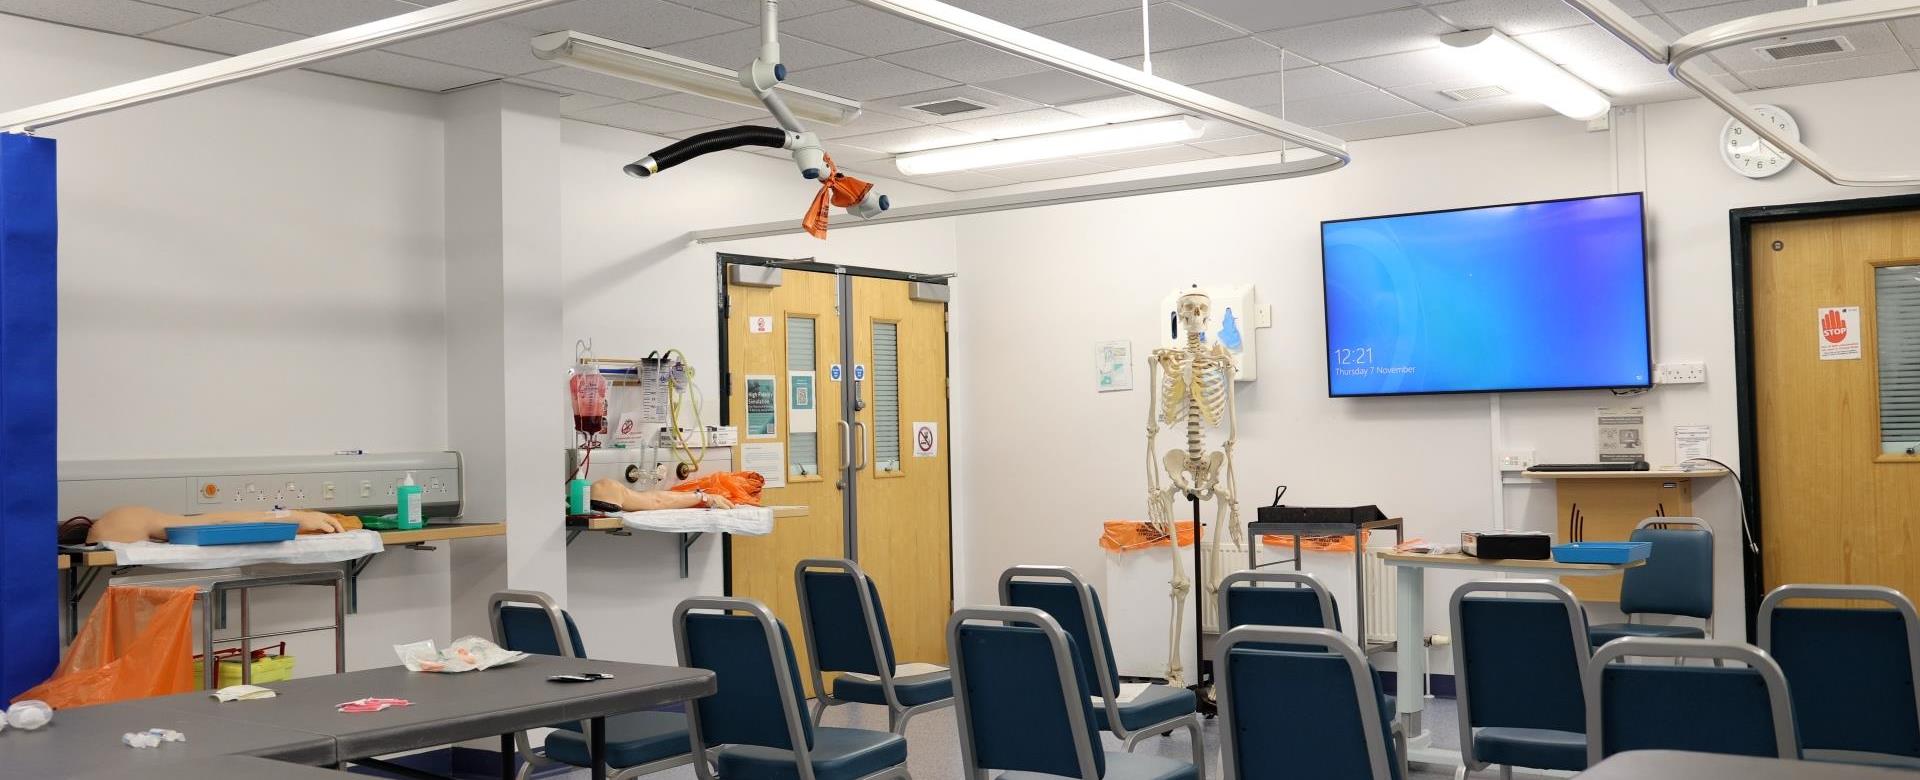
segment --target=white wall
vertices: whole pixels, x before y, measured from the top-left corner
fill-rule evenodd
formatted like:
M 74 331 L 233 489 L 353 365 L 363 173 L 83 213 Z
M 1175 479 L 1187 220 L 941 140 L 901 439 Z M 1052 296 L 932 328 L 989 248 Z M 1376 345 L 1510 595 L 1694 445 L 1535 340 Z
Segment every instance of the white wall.
M 847 265 L 931 273 L 957 271 L 953 222 L 943 220 L 830 231 L 828 242 L 801 235 L 710 245 L 690 244 L 687 231 L 801 217 L 818 187 L 797 177 L 791 163 L 756 154 L 730 152 L 704 157 L 645 181 L 626 176 L 621 167 L 671 141 L 618 129 L 570 121 L 563 123 L 563 248 L 565 287 L 564 360 L 572 361 L 575 339 L 591 339 L 598 356 L 639 357 L 656 350 L 680 348 L 692 359 L 708 423 L 717 424 L 720 414 L 716 280 L 716 252 L 787 258 L 810 258 Z M 620 537 L 586 533 L 568 547 L 569 607 L 580 622 L 591 654 L 615 660 L 670 662 L 674 657 L 670 621 L 673 606 L 691 595 L 721 595 L 724 585 L 720 538 L 708 536 L 692 547 L 690 578 L 678 579 L 677 535 L 644 533 Z M 938 191 L 880 180 L 877 184 L 898 203 L 917 203 L 946 197 Z M 967 289 L 956 283 L 956 312 L 967 306 Z M 555 449 L 571 442 L 556 430 Z M 833 223 L 844 225 L 853 218 L 836 215 Z
M 962 405 L 972 424 L 955 430 L 969 504 L 964 541 L 971 561 L 963 600 L 989 602 L 994 573 L 1013 563 L 1069 563 L 1098 581 L 1104 564 L 1095 543 L 1102 520 L 1144 518 L 1144 391 L 1098 394 L 1092 389 L 1091 351 L 1098 340 L 1131 338 L 1138 359 L 1164 327 L 1154 309 L 1164 292 L 1189 283 L 1251 282 L 1274 311 L 1274 328 L 1259 333 L 1261 379 L 1240 386 L 1238 463 L 1245 519 L 1283 483 L 1290 503 L 1313 505 L 1375 504 L 1407 518 L 1410 535 L 1445 542 L 1492 523 L 1498 490 L 1508 527 L 1554 528 L 1551 485 L 1495 488 L 1490 398 L 1485 395 L 1347 399 L 1326 398 L 1318 226 L 1320 220 L 1631 190 L 1644 180 L 1651 226 L 1656 359 L 1707 361 L 1707 385 L 1660 388 L 1631 402 L 1648 407 L 1649 458 L 1672 462 L 1671 426 L 1703 422 L 1714 427 L 1713 455 L 1738 465 L 1727 212 L 1730 207 L 1888 194 L 1832 187 L 1798 168 L 1771 181 L 1749 182 L 1722 167 L 1713 144 L 1725 116 L 1702 100 L 1643 106 L 1619 119 L 1619 139 L 1553 118 L 1354 143 L 1354 164 L 1339 172 L 1304 179 L 960 218 L 957 233 L 969 296 L 992 304 L 963 310 L 955 329 L 968 335 L 954 371 L 971 376 L 1013 371 L 1006 381 L 967 384 Z M 1903 143 L 1900 128 L 1920 116 L 1913 103 L 1895 106 L 1888 95 L 1913 94 L 1920 76 L 1908 75 L 1759 95 L 1796 111 L 1811 140 L 1861 161 L 1860 149 Z M 1593 460 L 1593 408 L 1623 400 L 1593 391 L 1504 395 L 1500 437 L 1509 448 L 1534 449 L 1542 462 Z M 1743 635 L 1737 503 L 1731 480 L 1697 484 L 1695 508 L 1721 531 L 1716 580 L 1720 635 Z M 1464 576 L 1430 576 L 1428 626 L 1445 626 L 1444 595 Z M 1920 168 L 1920 157 L 1902 149 L 1911 168 Z
M 379 452 L 445 448 L 441 128 L 435 96 L 296 71 L 49 128 L 41 134 L 58 139 L 61 234 L 59 289 L 60 460 L 329 453 L 350 447 Z M 215 59 L 212 55 L 0 14 L 0 107 L 15 108 Z M 350 662 L 358 667 L 390 664 L 390 644 L 446 633 L 449 592 L 445 553 L 398 551 L 379 557 L 362 578 L 361 613 L 350 620 Z M 319 594 L 264 594 L 255 608 L 269 622 L 311 622 L 331 612 Z M 331 639 L 322 634 L 293 640 L 303 673 L 331 670 Z

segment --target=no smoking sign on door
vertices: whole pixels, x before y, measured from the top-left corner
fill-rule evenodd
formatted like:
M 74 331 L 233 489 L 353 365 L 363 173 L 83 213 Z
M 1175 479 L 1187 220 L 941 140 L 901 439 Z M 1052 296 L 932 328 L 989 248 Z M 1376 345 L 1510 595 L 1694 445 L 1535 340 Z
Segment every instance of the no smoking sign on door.
M 929 458 L 936 457 L 938 453 L 938 427 L 936 422 L 916 422 L 911 425 L 913 457 L 920 458 Z

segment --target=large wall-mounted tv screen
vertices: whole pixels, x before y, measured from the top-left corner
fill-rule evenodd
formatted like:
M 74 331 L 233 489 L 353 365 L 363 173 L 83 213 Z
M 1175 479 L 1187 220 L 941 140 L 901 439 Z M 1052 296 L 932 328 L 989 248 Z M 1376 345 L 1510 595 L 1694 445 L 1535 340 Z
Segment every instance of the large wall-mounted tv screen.
M 1322 248 L 1329 393 L 1335 397 L 1442 393 L 1647 387 L 1651 373 L 1646 260 L 1642 195 L 1628 194 L 1322 222 Z

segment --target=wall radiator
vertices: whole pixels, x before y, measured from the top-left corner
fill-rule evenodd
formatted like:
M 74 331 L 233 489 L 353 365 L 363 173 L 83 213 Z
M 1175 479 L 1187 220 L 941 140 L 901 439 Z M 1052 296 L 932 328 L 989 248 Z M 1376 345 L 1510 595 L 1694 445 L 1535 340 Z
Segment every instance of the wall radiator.
M 1366 606 L 1365 638 L 1369 643 L 1395 641 L 1397 614 L 1397 584 L 1395 571 L 1376 555 L 1368 554 L 1363 557 L 1364 586 L 1365 592 L 1362 596 Z M 1392 547 L 1369 547 L 1369 553 Z
M 1370 553 L 1392 549 L 1391 545 L 1368 547 L 1369 555 L 1363 556 L 1364 592 L 1359 597 L 1365 605 L 1366 617 L 1365 638 L 1370 643 L 1394 641 L 1397 621 L 1397 584 L 1395 571 L 1377 556 Z M 1353 621 L 1353 609 L 1349 605 L 1354 584 L 1351 553 L 1319 553 L 1310 558 L 1314 572 L 1333 592 L 1338 603 L 1344 606 L 1342 624 L 1347 625 Z M 1236 545 L 1223 545 L 1223 549 L 1237 571 L 1245 566 L 1246 547 Z M 1262 566 L 1291 554 L 1287 548 L 1267 547 L 1261 550 Z M 1214 630 L 1216 617 L 1208 609 L 1207 629 Z M 1283 563 L 1269 569 L 1287 570 L 1291 565 Z

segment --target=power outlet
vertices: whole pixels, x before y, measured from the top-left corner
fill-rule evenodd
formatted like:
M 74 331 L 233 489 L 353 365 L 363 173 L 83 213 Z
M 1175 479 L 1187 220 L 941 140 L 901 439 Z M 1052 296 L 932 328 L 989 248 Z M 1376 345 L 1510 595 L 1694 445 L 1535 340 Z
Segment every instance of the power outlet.
M 1706 366 L 1704 362 L 1678 362 L 1657 364 L 1655 374 L 1655 384 L 1691 384 L 1704 383 L 1706 379 Z
M 1502 453 L 1500 467 L 1503 472 L 1513 472 L 1524 471 L 1535 464 L 1535 454 L 1533 450 L 1513 450 Z

